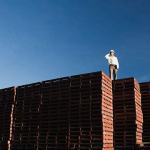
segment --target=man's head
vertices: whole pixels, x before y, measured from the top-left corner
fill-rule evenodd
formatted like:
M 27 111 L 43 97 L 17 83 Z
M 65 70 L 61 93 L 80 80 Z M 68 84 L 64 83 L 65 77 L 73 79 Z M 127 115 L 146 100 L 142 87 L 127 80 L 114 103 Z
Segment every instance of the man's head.
M 114 49 L 110 50 L 110 55 L 113 56 L 115 55 L 115 51 L 113 50 Z

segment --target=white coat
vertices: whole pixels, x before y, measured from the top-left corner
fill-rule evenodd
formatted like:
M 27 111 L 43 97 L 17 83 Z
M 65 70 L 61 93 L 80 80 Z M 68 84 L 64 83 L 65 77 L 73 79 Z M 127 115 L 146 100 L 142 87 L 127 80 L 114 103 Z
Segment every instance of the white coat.
M 110 54 L 108 54 L 104 57 L 108 60 L 108 64 L 111 65 L 116 65 L 117 67 L 118 70 L 119 68 L 119 62 L 117 57 L 115 56 L 110 56 Z

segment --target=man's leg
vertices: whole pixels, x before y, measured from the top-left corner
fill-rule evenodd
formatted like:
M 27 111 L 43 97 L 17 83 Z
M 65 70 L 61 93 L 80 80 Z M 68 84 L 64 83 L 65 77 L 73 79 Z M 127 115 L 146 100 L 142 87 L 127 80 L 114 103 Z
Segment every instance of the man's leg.
M 109 68 L 109 75 L 112 81 L 113 79 L 113 66 L 110 65 Z
M 113 73 L 114 71 L 114 80 L 117 80 L 117 74 L 118 70 L 116 69 L 114 69 Z

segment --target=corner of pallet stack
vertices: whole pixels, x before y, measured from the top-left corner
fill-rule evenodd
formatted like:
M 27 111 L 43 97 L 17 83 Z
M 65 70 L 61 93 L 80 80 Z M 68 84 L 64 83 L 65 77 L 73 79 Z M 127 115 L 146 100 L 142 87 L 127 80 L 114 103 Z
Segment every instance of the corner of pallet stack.
M 112 81 L 105 73 L 101 71 L 102 81 L 101 80 L 102 84 L 101 86 L 102 94 L 102 107 L 101 105 L 102 109 L 102 120 L 103 126 L 102 124 L 103 130 L 103 150 L 112 150 L 114 149 L 113 142 L 113 105 L 112 88 Z
M 103 71 L 100 71 L 100 74 L 106 78 L 110 81 L 112 81 L 108 75 L 105 75 L 107 74 Z

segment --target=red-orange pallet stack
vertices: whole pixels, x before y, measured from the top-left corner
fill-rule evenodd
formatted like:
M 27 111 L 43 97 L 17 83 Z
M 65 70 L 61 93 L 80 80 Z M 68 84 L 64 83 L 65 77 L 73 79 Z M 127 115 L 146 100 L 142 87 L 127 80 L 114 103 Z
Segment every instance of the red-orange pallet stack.
M 11 150 L 29 150 L 27 149 L 36 150 L 70 150 L 74 149 L 81 150 L 113 150 L 113 116 L 112 93 L 112 84 L 110 79 L 104 73 L 100 72 L 94 72 L 96 73 L 91 73 L 56 79 L 54 80 L 44 81 L 41 83 L 37 83 L 29 85 L 21 86 L 17 88 L 16 101 L 13 116 L 13 135 L 11 141 Z
M 142 98 L 142 102 L 143 118 L 144 122 L 143 123 L 143 136 L 144 150 L 150 150 L 150 82 L 145 82 L 147 83 L 141 83 L 140 85 Z
M 143 132 L 144 150 L 150 150 L 150 116 L 150 82 L 138 84 L 138 83 L 134 78 L 120 79 L 112 82 L 109 77 L 102 72 L 92 72 L 94 73 L 89 73 L 40 82 L 32 84 L 20 86 L 16 88 L 14 87 L 0 90 L 0 149 L 5 150 L 74 150 L 136 150 L 141 148 L 142 142 L 142 134 Z M 142 94 L 142 109 L 141 106 L 141 92 Z M 143 124 L 143 112 L 144 114 L 144 127 Z
M 140 88 L 138 82 L 133 78 L 126 78 L 128 79 L 123 79 L 114 81 L 113 84 L 113 93 L 114 119 L 114 141 L 115 149 L 118 150 L 122 149 L 129 150 L 135 150 L 138 145 L 142 144 L 142 130 L 143 120 L 143 116 L 141 108 L 141 99 Z
M 94 150 L 101 150 L 99 149 L 106 150 L 113 150 L 113 116 L 112 95 L 112 86 L 111 81 L 104 73 L 100 72 L 100 73 L 87 74 L 83 75 L 80 76 L 80 85 L 79 89 L 80 93 L 80 107 L 79 112 L 80 110 L 79 117 L 80 118 L 79 125 L 80 129 L 79 140 L 79 145 L 78 149 L 83 150 L 91 149 Z M 70 78 L 74 80 L 74 77 Z M 71 85 L 73 85 L 73 82 L 71 82 Z M 71 113 L 73 112 L 71 109 Z M 70 131 L 72 130 L 70 127 Z

